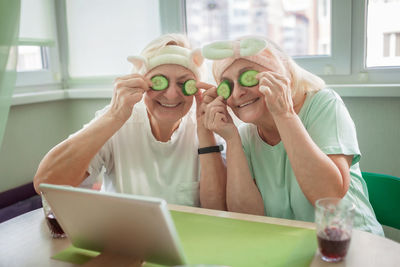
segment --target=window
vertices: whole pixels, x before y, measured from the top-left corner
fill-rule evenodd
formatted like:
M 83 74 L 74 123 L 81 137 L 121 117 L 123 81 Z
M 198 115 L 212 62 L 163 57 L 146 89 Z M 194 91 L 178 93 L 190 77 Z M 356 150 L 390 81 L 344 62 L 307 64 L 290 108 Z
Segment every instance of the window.
M 18 72 L 31 71 L 36 71 L 40 70 L 47 69 L 47 61 L 46 57 L 45 48 L 40 46 L 18 46 L 18 59 L 17 70 Z
M 322 5 L 317 4 L 317 2 L 312 0 L 287 0 L 283 1 L 261 0 L 234 0 L 220 1 L 210 0 L 206 1 L 186 0 L 187 18 L 187 30 L 189 36 L 197 47 L 214 40 L 231 39 L 243 35 L 254 34 L 267 36 L 271 39 L 292 56 L 330 55 L 330 12 L 327 11 L 330 7 L 328 0 L 319 1 Z
M 383 49 L 383 57 L 399 57 L 400 55 L 400 32 L 397 32 L 393 33 L 384 33 L 383 36 L 383 42 L 384 40 Z
M 129 73 L 132 65 L 125 59 L 130 55 L 138 55 L 147 43 L 161 34 L 161 28 L 159 6 L 159 0 L 143 1 L 121 0 L 116 1 L 102 0 L 93 0 L 89 1 L 66 1 L 66 6 L 67 36 L 66 40 L 68 49 L 68 73 L 71 82 L 76 84 L 110 78 L 111 80 L 117 76 Z
M 16 85 L 17 85 L 15 92 L 21 92 L 23 87 L 37 86 L 39 85 L 60 84 L 60 79 L 58 61 L 58 55 L 56 37 L 55 4 L 54 0 L 39 0 L 35 1 L 27 0 L 21 0 L 20 27 L 19 31 L 18 52 L 17 77 Z
M 345 0 L 284 0 L 280 1 L 272 0 L 226 0 L 222 1 L 208 0 L 204 1 L 186 0 L 186 29 L 191 42 L 198 47 L 215 40 L 224 40 L 236 38 L 240 36 L 253 34 L 267 36 L 289 54 L 294 57 L 297 62 L 305 68 L 319 75 L 341 75 L 350 73 L 351 41 L 351 1 Z M 333 19 L 332 14 L 336 14 L 337 18 Z M 331 36 L 336 36 L 332 40 Z
M 400 0 L 372 0 L 368 1 L 367 16 L 367 48 L 366 67 L 387 67 L 400 66 L 400 20 L 398 19 L 400 8 Z

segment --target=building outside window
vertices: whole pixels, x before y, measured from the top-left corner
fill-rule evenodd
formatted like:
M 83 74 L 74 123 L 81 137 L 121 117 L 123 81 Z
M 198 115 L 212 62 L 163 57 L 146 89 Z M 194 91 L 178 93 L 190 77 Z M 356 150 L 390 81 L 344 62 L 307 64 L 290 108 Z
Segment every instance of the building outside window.
M 367 48 L 366 67 L 387 67 L 400 66 L 400 21 L 399 17 L 400 5 L 400 0 L 368 0 L 367 17 L 367 34 L 366 38 Z
M 187 25 L 187 29 L 189 37 L 195 46 L 200 46 L 206 43 L 216 40 L 234 39 L 240 36 L 253 34 L 266 36 L 276 43 L 288 53 L 293 56 L 302 56 L 329 55 L 331 51 L 330 48 L 331 43 L 330 38 L 331 34 L 330 13 L 330 0 L 218 0 L 210 0 L 204 1 L 186 0 Z

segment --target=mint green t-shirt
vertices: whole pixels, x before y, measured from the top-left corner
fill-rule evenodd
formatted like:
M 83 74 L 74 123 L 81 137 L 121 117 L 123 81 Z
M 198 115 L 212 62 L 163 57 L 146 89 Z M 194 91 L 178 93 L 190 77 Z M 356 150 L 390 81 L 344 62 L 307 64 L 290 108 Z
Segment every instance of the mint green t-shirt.
M 360 152 L 358 145 L 355 126 L 340 96 L 330 89 L 325 89 L 315 92 L 308 92 L 304 103 L 298 115 L 310 136 L 319 148 L 326 154 L 337 154 L 354 155 L 350 170 L 351 178 L 349 189 L 344 198 L 355 204 L 356 212 L 354 223 L 354 228 L 374 233 L 383 236 L 383 229 L 376 219 L 374 212 L 369 202 L 366 184 L 362 177 L 359 166 Z M 275 146 L 271 146 L 262 140 L 258 134 L 257 127 L 253 124 L 244 123 L 239 128 L 239 132 L 252 176 L 255 180 L 262 196 L 266 216 L 314 222 L 314 208 L 304 195 L 297 181 L 286 152 L 282 141 Z

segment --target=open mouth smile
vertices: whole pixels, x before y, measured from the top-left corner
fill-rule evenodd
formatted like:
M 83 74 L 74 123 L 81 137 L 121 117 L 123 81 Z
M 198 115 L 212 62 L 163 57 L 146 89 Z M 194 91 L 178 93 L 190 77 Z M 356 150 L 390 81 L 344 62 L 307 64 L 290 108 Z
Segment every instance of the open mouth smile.
M 160 106 L 161 105 L 163 107 L 170 108 L 174 108 L 180 105 L 180 103 L 174 104 L 170 104 L 158 102 Z
M 239 108 L 241 108 L 252 104 L 259 100 L 261 98 L 257 97 L 259 98 L 254 99 L 242 104 L 237 106 Z

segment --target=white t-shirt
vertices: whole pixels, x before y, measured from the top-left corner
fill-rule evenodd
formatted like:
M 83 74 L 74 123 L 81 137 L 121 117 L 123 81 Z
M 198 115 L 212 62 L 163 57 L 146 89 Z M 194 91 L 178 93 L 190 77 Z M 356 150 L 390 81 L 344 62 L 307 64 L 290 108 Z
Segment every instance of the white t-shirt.
M 152 134 L 145 104 L 143 100 L 135 105 L 131 116 L 123 126 L 105 144 L 92 160 L 87 171 L 91 174 L 83 183 L 89 183 L 98 176 L 104 165 L 105 169 L 102 191 L 134 194 L 159 197 L 164 198 L 168 203 L 195 206 L 199 206 L 199 189 L 200 171 L 198 151 L 198 141 L 196 127 L 195 103 L 187 115 L 183 117 L 179 126 L 172 135 L 170 140 L 166 142 L 159 142 Z M 96 113 L 96 118 L 105 113 L 109 109 L 109 105 Z M 222 138 L 218 137 L 217 143 L 221 143 Z

